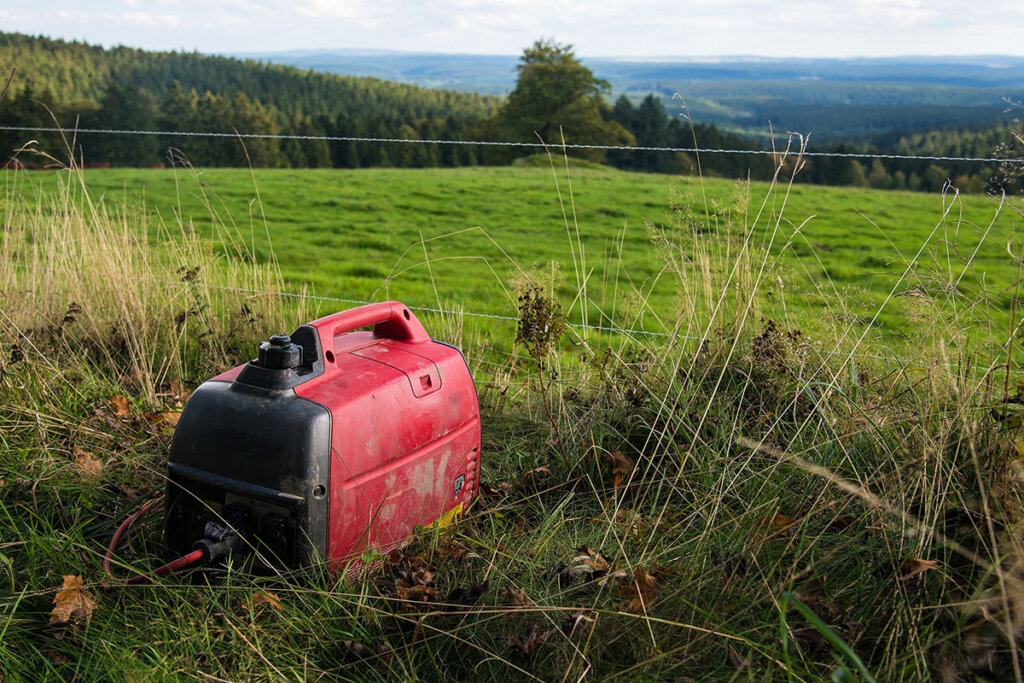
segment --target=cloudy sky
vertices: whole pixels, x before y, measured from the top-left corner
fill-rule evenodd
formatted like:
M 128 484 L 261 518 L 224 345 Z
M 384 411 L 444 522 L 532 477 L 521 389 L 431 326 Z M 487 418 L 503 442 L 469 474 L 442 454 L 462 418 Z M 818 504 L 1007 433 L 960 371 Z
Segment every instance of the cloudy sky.
M 725 55 L 794 56 L 891 56 L 911 54 L 1024 54 L 1024 0 L 687 0 L 568 0 L 560 3 L 537 0 L 461 0 L 439 3 L 426 0 L 79 0 L 0 0 L 0 30 L 83 40 L 108 46 L 122 44 L 150 49 L 180 49 L 214 53 L 270 51 L 309 48 L 376 48 L 412 51 L 514 54 L 542 35 L 573 44 L 581 56 L 700 56 Z

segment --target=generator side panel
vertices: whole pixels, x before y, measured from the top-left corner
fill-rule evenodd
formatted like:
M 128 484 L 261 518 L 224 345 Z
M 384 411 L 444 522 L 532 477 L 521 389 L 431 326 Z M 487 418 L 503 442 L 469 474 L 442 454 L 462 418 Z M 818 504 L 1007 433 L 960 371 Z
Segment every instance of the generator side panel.
M 467 506 L 477 491 L 480 432 L 479 404 L 466 362 L 458 350 L 435 342 L 415 344 L 381 340 L 337 353 L 338 371 L 333 381 L 305 385 L 296 391 L 332 409 L 332 475 L 328 557 L 336 567 L 370 549 L 385 551 L 403 544 L 421 526 L 445 522 Z

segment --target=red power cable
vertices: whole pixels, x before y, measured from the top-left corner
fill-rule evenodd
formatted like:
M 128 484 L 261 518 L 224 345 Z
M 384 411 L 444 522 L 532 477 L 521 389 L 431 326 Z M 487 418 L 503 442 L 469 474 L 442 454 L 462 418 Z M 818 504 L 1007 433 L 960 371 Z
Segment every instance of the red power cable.
M 121 579 L 113 576 L 110 565 L 113 553 L 122 536 L 136 519 L 147 513 L 162 501 L 154 500 L 148 503 L 140 510 L 132 514 L 121 523 L 115 532 L 107 548 L 103 563 L 103 570 L 111 580 L 129 585 L 139 584 L 147 580 L 150 576 L 141 574 L 128 579 Z M 156 576 L 162 576 L 171 572 L 176 571 L 196 562 L 205 559 L 205 550 L 197 549 L 157 568 L 150 573 Z

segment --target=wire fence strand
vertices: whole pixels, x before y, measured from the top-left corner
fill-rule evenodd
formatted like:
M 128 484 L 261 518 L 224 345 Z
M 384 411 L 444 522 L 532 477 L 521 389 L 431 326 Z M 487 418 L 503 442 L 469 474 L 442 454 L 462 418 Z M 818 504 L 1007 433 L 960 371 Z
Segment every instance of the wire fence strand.
M 170 280 L 154 278 L 145 278 L 154 283 L 171 286 L 195 286 L 208 289 L 253 295 L 267 295 L 300 300 L 357 305 L 367 305 L 375 302 L 365 300 L 326 296 L 295 292 L 226 286 L 196 281 Z M 567 326 L 573 329 L 628 336 L 642 336 L 666 339 L 677 339 L 695 342 L 705 342 L 705 337 L 680 333 L 653 331 L 614 325 L 598 325 L 568 322 Z M 927 367 L 930 363 L 920 359 L 903 358 L 898 356 L 833 350 L 821 352 L 824 357 L 842 357 L 895 363 L 903 367 Z M 407 308 L 419 312 L 468 317 L 514 323 L 518 323 L 520 317 L 506 315 L 405 304 Z M 994 367 L 972 364 L 970 369 L 985 372 L 993 371 Z M 26 264 L 14 263 L 13 267 L 28 271 L 38 270 Z M 1024 370 L 1007 368 L 1014 377 L 1024 374 Z M 44 268 L 44 270 L 56 272 L 73 272 L 72 269 Z
M 172 285 L 190 284 L 206 288 L 256 295 L 275 295 L 287 298 L 315 301 L 362 305 L 366 305 L 374 302 L 369 301 L 282 291 L 273 292 L 255 289 L 233 287 L 197 282 L 184 283 L 179 281 L 163 280 L 153 280 L 161 284 Z M 573 329 L 628 336 L 632 335 L 700 342 L 706 341 L 706 337 L 679 333 L 661 332 L 610 325 L 597 325 L 568 322 L 568 326 Z M 859 352 L 844 352 L 836 350 L 822 352 L 822 356 L 867 359 L 895 363 L 905 367 L 927 367 L 930 363 L 920 359 L 912 359 Z M 518 323 L 520 317 L 459 310 L 446 309 L 424 306 L 406 305 L 410 310 L 447 315 L 462 316 Z M 990 366 L 971 364 L 970 369 L 978 371 L 988 372 L 994 369 Z M 1007 369 L 1015 376 L 1024 374 L 1024 371 L 1013 368 Z
M 78 128 L 0 125 L 0 130 L 11 131 L 72 134 L 139 135 L 250 139 L 265 139 L 311 141 L 446 145 L 506 147 L 541 149 L 565 149 L 643 152 L 761 155 L 784 157 L 787 153 L 777 150 L 686 147 L 608 145 L 586 144 L 550 144 L 541 142 L 423 139 L 257 133 L 145 130 L 94 128 Z M 1012 158 L 928 155 L 910 155 L 864 152 L 820 152 L 804 150 L 799 152 L 790 152 L 789 156 L 920 161 L 942 161 L 972 163 L 990 163 L 1024 165 L 1024 158 Z

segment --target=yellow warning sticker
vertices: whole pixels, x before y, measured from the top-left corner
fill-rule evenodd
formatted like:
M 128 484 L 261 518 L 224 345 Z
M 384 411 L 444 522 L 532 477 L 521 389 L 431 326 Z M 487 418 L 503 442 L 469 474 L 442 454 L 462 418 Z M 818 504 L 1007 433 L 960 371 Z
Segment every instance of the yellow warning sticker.
M 429 527 L 441 529 L 447 526 L 457 519 L 463 512 L 464 505 L 461 501 L 452 509 L 447 512 L 432 523 Z

